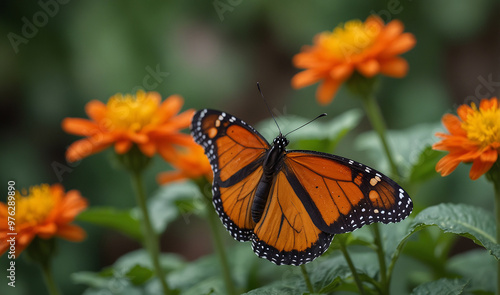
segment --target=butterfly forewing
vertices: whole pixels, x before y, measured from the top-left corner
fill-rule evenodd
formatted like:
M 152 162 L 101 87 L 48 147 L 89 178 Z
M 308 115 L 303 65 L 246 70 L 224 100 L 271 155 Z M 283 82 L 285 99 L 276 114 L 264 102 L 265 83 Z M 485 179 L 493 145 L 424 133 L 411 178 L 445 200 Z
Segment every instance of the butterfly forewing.
M 214 175 L 212 190 L 213 194 L 213 202 L 219 216 L 233 237 L 240 241 L 249 241 L 253 235 L 253 228 L 256 224 L 252 221 L 250 210 L 253 200 L 256 186 L 262 174 L 262 165 L 263 157 L 269 146 L 266 140 L 251 127 L 241 120 L 223 112 L 205 109 L 198 112 L 194 115 L 191 128 L 193 137 L 196 142 L 204 147 L 205 153 L 209 159 Z
M 389 178 L 376 170 L 357 162 L 341 157 L 324 153 L 309 151 L 291 151 L 286 154 L 285 164 L 288 170 L 293 171 L 288 178 L 296 193 L 300 196 L 316 226 L 323 231 L 334 234 L 352 231 L 366 224 L 377 222 L 388 223 L 401 221 L 411 213 L 413 205 L 409 196 L 402 188 Z

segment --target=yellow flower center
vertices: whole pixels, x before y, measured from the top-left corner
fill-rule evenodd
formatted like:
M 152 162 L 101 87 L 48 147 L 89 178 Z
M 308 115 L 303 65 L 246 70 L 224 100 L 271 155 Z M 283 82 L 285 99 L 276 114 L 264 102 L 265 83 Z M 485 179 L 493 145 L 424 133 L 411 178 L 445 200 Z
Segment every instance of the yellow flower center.
M 350 56 L 358 54 L 373 44 L 374 40 L 379 34 L 380 28 L 373 26 L 369 26 L 359 20 L 353 20 L 345 23 L 343 27 L 340 25 L 333 30 L 333 32 L 325 32 L 320 35 L 320 44 L 326 48 L 330 52 L 338 58 L 349 59 Z
M 472 104 L 473 112 L 468 114 L 467 119 L 463 122 L 461 126 L 467 133 L 467 137 L 471 140 L 476 142 L 483 147 L 485 147 L 495 142 L 500 142 L 500 109 L 496 108 L 485 109 L 478 109 L 476 105 Z
M 118 129 L 130 130 L 136 132 L 140 130 L 145 126 L 152 123 L 154 116 L 153 116 L 158 109 L 160 103 L 159 98 L 139 90 L 135 96 L 128 94 L 124 96 L 120 94 L 115 95 L 108 100 L 107 107 L 107 117 L 110 121 L 110 127 Z
M 24 224 L 26 223 L 37 224 L 43 221 L 47 218 L 54 207 L 55 203 L 54 197 L 51 192 L 50 186 L 46 184 L 41 184 L 43 185 L 30 187 L 28 196 L 22 196 L 20 193 L 16 191 L 16 208 L 15 212 L 16 224 Z M 26 195 L 25 190 L 22 195 Z

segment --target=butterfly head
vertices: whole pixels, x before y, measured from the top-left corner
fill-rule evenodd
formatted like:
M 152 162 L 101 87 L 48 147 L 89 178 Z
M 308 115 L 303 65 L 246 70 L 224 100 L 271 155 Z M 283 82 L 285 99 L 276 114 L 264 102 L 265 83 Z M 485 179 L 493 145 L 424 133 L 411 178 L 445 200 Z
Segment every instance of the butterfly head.
M 279 150 L 282 151 L 284 151 L 286 147 L 289 143 L 289 140 L 283 135 L 281 134 L 273 140 L 273 146 Z

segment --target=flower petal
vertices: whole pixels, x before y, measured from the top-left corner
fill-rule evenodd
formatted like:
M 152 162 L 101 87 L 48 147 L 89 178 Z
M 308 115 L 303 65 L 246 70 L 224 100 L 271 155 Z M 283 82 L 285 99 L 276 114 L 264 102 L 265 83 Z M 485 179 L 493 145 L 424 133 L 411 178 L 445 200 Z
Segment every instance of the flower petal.
M 35 230 L 38 235 L 43 238 L 49 238 L 53 236 L 56 232 L 57 231 L 57 227 L 56 224 L 55 224 L 51 222 L 51 223 L 44 224 L 36 226 Z
M 402 22 L 398 20 L 393 20 L 388 23 L 384 28 L 380 34 L 379 39 L 379 41 L 382 40 L 385 42 L 389 42 L 393 40 L 403 33 L 404 29 L 404 26 Z
M 334 96 L 338 90 L 342 82 L 342 81 L 330 79 L 325 79 L 319 86 L 316 92 L 316 97 L 319 103 L 323 105 L 325 105 L 331 102 L 332 101 Z
M 471 114 L 475 111 L 468 105 L 464 104 L 465 105 L 460 105 L 457 109 L 457 113 L 462 121 L 466 121 L 469 114 Z
M 480 159 L 482 158 L 476 158 L 478 159 L 474 160 L 470 171 L 469 176 L 472 180 L 476 180 L 477 179 L 484 174 L 493 166 L 494 162 L 485 162 Z
M 126 139 L 124 140 L 120 140 L 115 143 L 114 147 L 117 154 L 124 154 L 129 151 L 132 146 L 132 141 L 130 140 L 126 140 Z
M 71 190 L 66 193 L 66 195 L 61 202 L 60 207 L 60 214 L 57 220 L 58 223 L 67 223 L 73 221 L 77 215 L 88 207 L 88 203 L 86 199 L 82 197 L 79 191 L 75 190 Z
M 155 144 L 151 142 L 147 142 L 143 144 L 138 144 L 139 149 L 140 149 L 143 154 L 149 157 L 153 157 L 156 152 L 157 149 Z
M 318 65 L 318 60 L 317 55 L 310 51 L 312 51 L 312 47 L 308 46 L 303 46 L 302 48 L 302 52 L 298 53 L 292 58 L 292 62 L 296 68 L 306 68 L 313 67 L 317 65 Z M 319 34 L 314 38 L 319 38 L 320 34 Z
M 183 129 L 189 127 L 191 123 L 193 117 L 196 111 L 193 109 L 189 109 L 172 118 L 168 123 L 169 126 L 174 128 L 177 129 Z
M 346 80 L 351 75 L 353 71 L 353 67 L 352 65 L 348 63 L 343 63 L 345 64 L 340 64 L 334 67 L 333 68 L 330 72 L 330 77 L 335 80 Z
M 380 68 L 380 72 L 388 76 L 396 78 L 400 78 L 404 77 L 407 73 L 409 68 L 408 62 L 404 59 L 400 57 L 393 57 L 393 58 L 381 61 L 380 62 L 381 67 Z
M 392 56 L 399 55 L 408 51 L 414 47 L 416 43 L 416 39 L 414 35 L 410 33 L 404 33 L 401 35 L 388 46 L 381 52 L 381 57 L 388 58 Z
M 162 120 L 160 121 L 166 120 L 172 117 L 180 111 L 184 102 L 183 98 L 181 96 L 177 95 L 170 95 L 160 106 L 158 112 L 159 116 L 161 116 Z
M 70 162 L 75 162 L 80 160 L 91 155 L 99 152 L 105 149 L 111 145 L 113 141 L 107 140 L 99 140 L 91 138 L 85 138 L 75 142 L 69 146 L 66 152 L 66 159 Z
M 466 131 L 461 127 L 462 123 L 458 117 L 454 115 L 450 114 L 445 114 L 442 118 L 442 123 L 450 133 L 450 134 L 460 136 L 466 137 L 467 135 Z
M 489 162 L 493 163 L 497 161 L 498 156 L 498 152 L 494 149 L 489 149 L 481 153 L 480 157 L 481 161 L 485 162 Z
M 378 73 L 380 69 L 380 65 L 378 61 L 374 59 L 371 59 L 364 62 L 360 63 L 356 66 L 357 70 L 364 76 L 369 78 L 372 77 Z
M 96 122 L 100 122 L 103 118 L 105 118 L 107 110 L 106 105 L 100 101 L 96 100 L 91 100 L 93 101 L 88 102 L 85 107 L 85 110 L 89 118 Z
M 64 118 L 61 124 L 63 130 L 68 133 L 71 134 L 83 136 L 90 136 L 95 134 L 99 132 L 99 128 L 95 122 L 90 121 L 86 119 L 76 118 Z
M 157 177 L 157 182 L 161 184 L 166 184 L 172 182 L 186 179 L 186 175 L 180 171 L 170 171 L 168 172 L 163 172 L 158 174 Z
M 316 70 L 309 69 L 311 70 L 308 70 L 302 71 L 296 74 L 292 77 L 291 84 L 294 89 L 297 89 L 305 87 L 313 84 L 319 81 L 322 77 Z
M 498 99 L 495 97 L 494 97 L 490 99 L 482 99 L 480 103 L 480 108 L 481 110 L 498 109 Z
M 454 157 L 450 154 L 449 154 L 440 159 L 436 165 L 436 171 L 442 175 L 440 176 L 446 176 L 453 172 L 459 164 L 460 162 Z
M 77 242 L 82 241 L 86 236 L 86 232 L 80 227 L 75 225 L 69 224 L 65 224 L 61 226 L 59 226 L 59 227 L 56 234 L 62 238 L 63 238 L 70 241 Z

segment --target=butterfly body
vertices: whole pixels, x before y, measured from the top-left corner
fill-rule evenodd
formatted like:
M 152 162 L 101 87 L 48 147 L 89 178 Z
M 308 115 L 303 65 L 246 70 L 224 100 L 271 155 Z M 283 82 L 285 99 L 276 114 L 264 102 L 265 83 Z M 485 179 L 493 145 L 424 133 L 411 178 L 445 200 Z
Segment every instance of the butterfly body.
M 411 213 L 412 203 L 406 192 L 388 177 L 373 169 L 355 161 L 334 155 L 312 151 L 285 150 L 289 141 L 281 134 L 271 144 L 254 129 L 243 121 L 224 112 L 206 109 L 197 112 L 192 119 L 192 135 L 196 142 L 204 147 L 205 153 L 209 159 L 214 175 L 212 187 L 213 203 L 221 220 L 232 236 L 238 241 L 252 241 L 252 248 L 257 255 L 278 264 L 289 264 L 298 265 L 310 262 L 325 252 L 330 244 L 334 234 L 349 232 L 368 224 L 375 222 L 387 223 L 400 221 Z
M 279 136 L 274 139 L 273 144 L 269 150 L 267 151 L 263 161 L 263 172 L 260 180 L 257 186 L 254 199 L 251 208 L 252 218 L 255 223 L 259 222 L 260 219 L 265 207 L 273 182 L 273 180 L 276 174 L 281 168 L 283 164 L 283 157 L 286 152 L 286 147 L 289 142 L 285 137 L 280 134 Z

